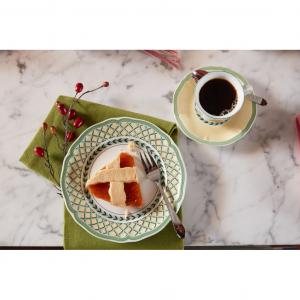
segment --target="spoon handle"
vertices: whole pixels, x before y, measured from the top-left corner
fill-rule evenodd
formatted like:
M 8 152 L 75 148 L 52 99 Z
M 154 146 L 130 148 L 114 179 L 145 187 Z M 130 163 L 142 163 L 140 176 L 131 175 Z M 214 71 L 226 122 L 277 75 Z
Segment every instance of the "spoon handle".
M 247 99 L 257 104 L 262 106 L 266 106 L 267 105 L 267 101 L 263 98 L 259 96 L 253 94 L 249 94 L 245 96 L 247 97 Z
M 203 70 L 199 69 L 200 70 L 194 70 L 192 73 L 192 77 L 195 81 L 196 82 L 202 77 L 209 72 Z

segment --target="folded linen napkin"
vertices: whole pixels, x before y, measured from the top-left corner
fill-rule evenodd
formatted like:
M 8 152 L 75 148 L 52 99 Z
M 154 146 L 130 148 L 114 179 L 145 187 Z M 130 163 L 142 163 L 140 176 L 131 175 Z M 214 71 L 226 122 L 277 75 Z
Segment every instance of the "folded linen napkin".
M 67 249 L 183 249 L 183 241 L 177 238 L 171 223 L 167 225 L 164 229 L 157 234 L 142 241 L 131 243 L 117 243 L 101 240 L 91 235 L 78 225 L 73 219 L 64 206 L 64 248 Z M 82 100 L 74 107 L 78 113 L 86 121 L 83 126 L 76 130 L 76 134 L 78 135 L 90 126 L 109 118 L 118 117 L 130 117 L 142 119 L 152 122 L 170 135 L 175 142 L 177 141 L 177 129 L 176 124 L 167 121 L 152 117 L 115 108 Z M 27 167 L 51 181 L 53 181 L 47 170 L 44 166 L 42 160 L 33 154 L 34 147 L 41 144 L 42 138 L 42 129 L 40 128 L 20 159 Z M 63 159 L 63 155 L 57 146 L 55 139 L 51 139 L 49 143 L 49 151 L 51 154 L 51 160 L 56 178 L 60 173 Z M 49 125 L 53 125 L 57 128 L 57 132 L 62 133 L 61 116 L 57 113 L 55 103 L 45 120 Z M 69 106 L 73 98 L 65 96 L 59 96 L 58 101 Z

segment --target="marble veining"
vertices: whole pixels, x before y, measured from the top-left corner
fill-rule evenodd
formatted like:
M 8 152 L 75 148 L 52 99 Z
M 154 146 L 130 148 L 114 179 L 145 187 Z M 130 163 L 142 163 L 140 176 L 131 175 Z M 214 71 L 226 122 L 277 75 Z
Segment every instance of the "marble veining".
M 174 121 L 172 110 L 172 98 L 174 90 L 184 75 L 195 67 L 212 65 L 229 67 L 244 75 L 254 87 L 256 93 L 268 99 L 269 105 L 265 108 L 259 108 L 255 125 L 244 139 L 233 145 L 222 148 L 197 144 L 180 133 L 180 146 L 188 171 L 188 182 L 184 206 L 184 221 L 187 230 L 186 245 L 245 245 L 300 244 L 300 148 L 296 141 L 294 121 L 295 115 L 300 112 L 300 52 L 293 51 L 182 51 L 183 70 L 173 70 L 156 60 L 137 51 L 0 51 L 0 96 L 0 132 L 1 136 L 0 155 L 0 245 L 29 246 L 55 246 L 63 244 L 63 204 L 53 188 L 42 178 L 26 169 L 18 160 L 59 94 L 69 95 L 73 93 L 74 82 L 81 81 L 90 88 L 105 80 L 110 81 L 110 89 L 89 96 L 90 100 Z

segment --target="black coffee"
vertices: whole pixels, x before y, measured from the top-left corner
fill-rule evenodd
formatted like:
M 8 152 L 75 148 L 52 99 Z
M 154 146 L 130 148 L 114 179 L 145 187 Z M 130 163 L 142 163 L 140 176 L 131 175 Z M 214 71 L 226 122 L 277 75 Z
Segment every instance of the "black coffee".
M 209 81 L 204 84 L 199 93 L 199 100 L 201 105 L 205 111 L 212 115 L 219 116 L 224 115 L 232 111 L 236 104 L 237 100 L 237 95 L 236 91 L 234 87 L 231 83 L 226 80 L 217 78 Z

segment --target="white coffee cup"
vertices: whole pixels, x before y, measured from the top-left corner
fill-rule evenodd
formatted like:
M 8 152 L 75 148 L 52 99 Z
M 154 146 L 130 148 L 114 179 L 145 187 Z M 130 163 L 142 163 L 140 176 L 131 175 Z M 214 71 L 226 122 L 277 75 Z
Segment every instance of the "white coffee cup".
M 213 71 L 207 73 L 197 80 L 196 84 L 195 93 L 195 106 L 196 112 L 200 118 L 204 121 L 208 123 L 223 123 L 238 113 L 242 107 L 244 103 L 245 96 L 245 92 L 243 87 L 241 83 L 237 78 L 230 74 L 226 72 Z M 232 110 L 224 115 L 213 115 L 206 111 L 202 106 L 199 100 L 199 95 L 201 90 L 205 84 L 209 81 L 214 79 L 222 79 L 228 81 L 234 88 L 236 92 L 236 103 Z M 222 99 L 219 100 L 222 101 Z

